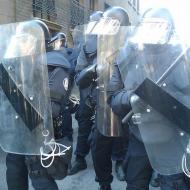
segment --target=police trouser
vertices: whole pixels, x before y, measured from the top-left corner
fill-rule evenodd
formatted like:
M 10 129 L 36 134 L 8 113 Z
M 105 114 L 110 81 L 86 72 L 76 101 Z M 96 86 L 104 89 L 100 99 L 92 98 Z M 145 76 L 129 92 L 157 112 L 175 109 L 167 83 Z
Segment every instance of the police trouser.
M 147 190 L 149 189 L 149 185 L 153 171 L 151 166 L 147 155 L 145 149 L 144 144 L 140 141 L 131 133 L 129 135 L 129 141 L 128 150 L 126 156 L 126 158 L 124 164 L 124 171 L 126 176 L 127 186 L 126 190 Z
M 32 182 L 32 186 L 33 186 L 35 190 L 58 190 L 58 187 L 53 177 L 48 174 L 46 169 L 42 167 L 42 166 L 38 157 L 36 156 L 26 156 L 26 162 L 28 166 L 29 174 L 30 178 Z
M 67 138 L 71 141 L 73 140 L 72 135 L 73 135 L 72 122 L 72 116 L 70 112 L 70 110 L 66 110 L 66 108 L 63 113 L 63 117 L 62 124 L 63 122 L 62 127 L 62 132 L 64 136 L 65 137 L 69 137 Z
M 126 175 L 127 185 L 127 190 L 147 190 L 149 189 L 149 185 L 153 171 L 151 166 L 145 149 L 144 144 L 140 141 L 131 133 L 130 132 L 129 139 L 129 143 L 128 150 L 125 161 L 124 166 L 124 171 Z M 160 184 L 161 182 L 160 189 L 163 190 L 185 190 L 190 189 L 190 188 L 187 188 L 187 186 L 185 182 L 184 174 L 176 174 L 178 175 L 162 176 L 160 174 Z
M 190 187 L 186 182 L 185 176 L 182 172 L 181 174 L 177 174 L 168 176 L 164 176 L 160 175 L 160 180 L 161 184 L 160 186 L 161 190 L 189 190 L 190 188 Z
M 80 104 L 78 111 L 77 111 L 75 116 L 77 121 L 78 121 L 78 132 L 77 143 L 75 153 L 76 156 L 84 157 L 88 154 L 90 150 L 90 146 L 88 140 L 94 122 L 92 118 L 94 115 L 95 109 L 93 108 L 91 108 L 85 104 L 85 101 L 81 101 Z
M 91 149 L 94 167 L 96 175 L 96 181 L 101 185 L 107 185 L 111 183 L 113 179 L 112 172 L 112 159 L 114 153 L 114 160 L 123 160 L 125 156 L 127 149 L 127 140 L 126 138 L 116 137 L 109 137 L 103 136 L 95 127 L 92 132 L 93 134 L 92 133 Z
M 6 159 L 6 164 L 7 168 L 6 175 L 6 179 L 8 187 L 8 190 L 28 190 L 28 174 L 27 167 L 25 163 L 25 156 L 21 155 L 13 154 L 8 153 Z

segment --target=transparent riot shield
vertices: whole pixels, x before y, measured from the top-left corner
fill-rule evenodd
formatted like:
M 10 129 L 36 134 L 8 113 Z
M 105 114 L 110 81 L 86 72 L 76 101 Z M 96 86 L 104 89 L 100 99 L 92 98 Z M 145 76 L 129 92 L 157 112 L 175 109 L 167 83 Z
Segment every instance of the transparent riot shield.
M 50 100 L 48 84 L 48 74 L 47 70 L 44 37 L 43 31 L 40 26 L 31 21 L 27 22 L 0 25 L 0 105 L 0 145 L 4 151 L 19 154 L 40 154 L 40 148 L 47 142 L 53 139 L 53 130 L 52 121 Z
M 107 89 L 108 91 L 108 85 L 112 75 L 112 71 L 115 63 L 116 63 L 116 59 L 121 48 L 122 47 L 124 46 L 127 41 L 127 35 L 129 31 L 129 27 L 119 26 L 119 30 L 118 31 L 117 29 L 115 33 L 111 32 L 105 33 L 104 29 L 104 33 L 99 35 L 98 38 L 98 43 L 97 64 L 97 73 L 98 77 L 97 82 L 97 111 L 96 116 L 97 126 L 100 132 L 105 136 L 110 136 L 114 137 L 126 135 L 126 133 L 124 129 L 124 127 L 121 123 L 119 118 L 112 111 L 110 107 L 107 102 L 108 98 Z M 106 28 L 108 27 L 103 27 Z
M 79 47 L 84 44 L 85 39 L 84 36 L 84 31 L 85 25 L 79 25 L 75 26 L 75 27 L 72 32 L 73 43 L 74 47 Z
M 130 122 L 134 124 L 131 127 L 131 132 L 138 125 L 141 137 L 144 144 L 151 164 L 154 170 L 161 174 L 168 175 L 177 173 L 181 173 L 184 168 L 189 169 L 189 164 L 188 155 L 185 164 L 182 162 L 184 156 L 189 149 L 190 127 L 189 129 L 190 119 L 190 107 L 189 94 L 190 76 L 189 55 L 189 44 L 183 44 L 180 39 L 180 38 L 166 21 L 157 19 L 151 19 L 141 23 L 135 30 L 129 41 L 127 48 L 128 56 L 119 63 L 119 69 L 124 83 L 125 89 L 132 92 L 131 103 L 133 113 Z
M 92 90 L 97 84 L 98 100 L 96 110 L 96 119 L 98 128 L 101 133 L 106 136 L 120 136 L 123 130 L 118 126 L 120 126 L 120 122 L 116 116 L 113 113 L 110 108 L 107 104 L 107 95 L 106 91 L 107 85 L 111 76 L 112 65 L 120 47 L 125 43 L 125 38 L 126 32 L 124 28 L 120 31 L 120 35 L 121 34 L 119 43 L 115 41 L 118 34 L 120 28 L 120 24 L 118 20 L 110 18 L 102 18 L 98 21 L 93 21 L 81 26 L 77 26 L 74 30 L 73 34 L 75 41 L 81 41 L 83 46 L 85 46 L 85 53 L 90 54 L 88 55 L 95 53 L 93 64 L 98 65 L 96 66 L 97 78 L 93 81 Z M 84 61 L 81 61 L 84 68 L 88 66 L 88 61 L 84 57 Z M 90 107 L 90 102 L 87 102 Z M 77 40 L 82 39 L 84 40 Z M 80 36 L 83 35 L 83 37 Z

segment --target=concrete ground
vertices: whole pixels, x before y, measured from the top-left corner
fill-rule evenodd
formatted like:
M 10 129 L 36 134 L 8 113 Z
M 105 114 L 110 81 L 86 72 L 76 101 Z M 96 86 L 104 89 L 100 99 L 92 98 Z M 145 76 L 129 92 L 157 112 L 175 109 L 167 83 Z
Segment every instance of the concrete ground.
M 94 180 L 95 174 L 93 168 L 92 160 L 90 155 L 87 157 L 88 169 L 81 172 L 73 176 L 69 176 L 64 179 L 65 180 L 57 181 L 59 188 L 59 190 L 98 190 L 98 185 Z M 0 151 L 0 174 L 1 178 L 0 183 L 0 190 L 8 190 L 7 187 L 6 182 L 6 178 L 5 171 L 6 173 L 5 158 L 6 154 L 1 150 Z M 125 190 L 126 188 L 126 182 L 121 182 L 114 178 L 114 180 L 112 184 L 112 189 L 115 190 Z M 78 124 L 74 123 L 74 137 L 76 143 L 77 128 L 77 125 Z M 29 190 L 34 190 L 31 185 L 30 186 Z M 158 189 L 152 188 L 149 190 L 160 190 Z

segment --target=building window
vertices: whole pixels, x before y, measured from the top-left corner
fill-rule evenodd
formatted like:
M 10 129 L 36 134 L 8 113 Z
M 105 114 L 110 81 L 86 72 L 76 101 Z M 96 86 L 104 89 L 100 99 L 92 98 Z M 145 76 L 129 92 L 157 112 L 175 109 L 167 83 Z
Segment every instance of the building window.
M 132 0 L 128 0 L 128 2 L 132 7 Z
M 138 14 L 139 12 L 140 7 L 139 4 L 139 0 L 137 0 L 137 7 L 136 5 L 137 9 Z
M 71 24 L 71 28 L 73 28 L 77 25 L 81 25 L 82 24 L 87 23 L 89 15 L 90 10 L 88 13 L 88 11 L 84 5 L 79 3 L 79 1 L 75 0 L 71 0 L 71 15 L 70 13 L 71 19 L 70 18 Z
M 90 0 L 90 10 L 94 11 L 95 9 L 95 1 L 94 0 Z
M 110 4 L 104 3 L 104 10 L 106 10 L 110 8 L 112 6 L 108 5 Z
M 128 0 L 129 5 L 138 13 L 139 13 L 139 0 Z
M 133 7 L 136 7 L 136 0 L 133 0 Z
M 50 21 L 55 21 L 57 17 L 55 7 L 55 0 L 33 0 L 33 15 L 34 17 L 38 17 L 44 19 L 46 19 Z

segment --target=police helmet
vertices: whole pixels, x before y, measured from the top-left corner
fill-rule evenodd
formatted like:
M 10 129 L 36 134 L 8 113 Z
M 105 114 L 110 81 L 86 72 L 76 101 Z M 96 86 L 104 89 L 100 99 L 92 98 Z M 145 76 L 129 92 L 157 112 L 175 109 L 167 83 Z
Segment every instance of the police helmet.
M 66 41 L 67 40 L 66 35 L 65 33 L 61 32 L 60 31 L 57 35 L 57 38 L 61 40 L 65 40 Z
M 150 8 L 152 9 L 148 9 L 145 13 L 144 12 L 143 19 L 150 18 L 160 18 L 166 20 L 172 27 L 173 28 L 174 28 L 174 24 L 172 16 L 169 10 L 165 8 Z
M 97 11 L 93 12 L 90 16 L 90 22 L 97 21 L 98 21 L 102 18 L 103 12 L 101 11 Z
M 58 33 L 53 37 L 49 43 L 51 44 L 57 40 L 59 40 L 63 43 L 62 44 L 61 46 L 65 46 L 66 47 L 67 38 L 65 33 L 61 32 Z
M 126 26 L 130 25 L 129 17 L 127 11 L 121 7 L 115 6 L 113 7 L 112 7 L 108 9 L 103 13 L 103 17 L 109 17 L 115 19 L 117 19 L 120 23 L 121 26 Z

